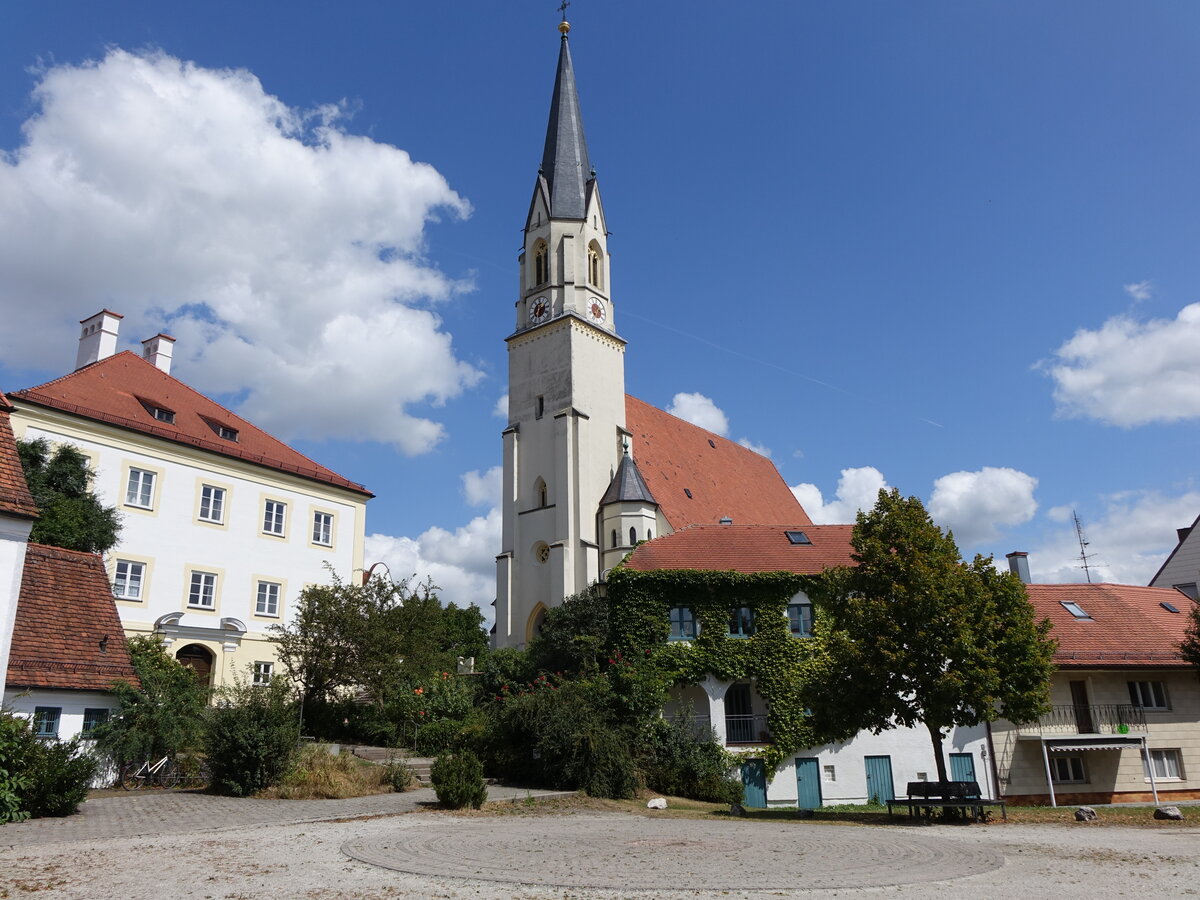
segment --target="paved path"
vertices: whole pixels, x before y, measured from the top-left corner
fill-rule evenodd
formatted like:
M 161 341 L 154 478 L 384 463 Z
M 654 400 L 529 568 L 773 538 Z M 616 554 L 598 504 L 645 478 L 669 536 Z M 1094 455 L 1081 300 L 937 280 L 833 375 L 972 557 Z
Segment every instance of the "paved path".
M 433 789 L 429 788 L 400 793 L 382 794 L 342 800 L 266 800 L 223 797 L 188 791 L 142 791 L 86 801 L 76 816 L 39 819 L 0 826 L 0 849 L 59 842 L 85 841 L 105 838 L 179 834 L 267 824 L 288 824 L 402 814 L 424 809 L 437 802 Z M 488 800 L 521 800 L 529 796 L 540 797 L 564 796 L 561 792 L 488 785 Z

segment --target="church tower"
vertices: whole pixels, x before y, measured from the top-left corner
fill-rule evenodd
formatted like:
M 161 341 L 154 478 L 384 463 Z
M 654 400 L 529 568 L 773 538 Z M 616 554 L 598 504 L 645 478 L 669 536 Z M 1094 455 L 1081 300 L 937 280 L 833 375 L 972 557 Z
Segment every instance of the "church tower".
M 595 172 L 589 162 L 568 39 L 569 24 L 564 21 L 556 76 L 544 148 L 525 225 L 523 249 L 518 259 L 519 285 L 513 333 L 507 336 L 509 376 L 509 424 L 503 433 L 503 550 L 497 558 L 496 647 L 522 647 L 537 632 L 544 611 L 599 579 L 601 572 L 600 502 L 618 469 L 625 437 L 624 341 L 616 332 L 605 219 Z

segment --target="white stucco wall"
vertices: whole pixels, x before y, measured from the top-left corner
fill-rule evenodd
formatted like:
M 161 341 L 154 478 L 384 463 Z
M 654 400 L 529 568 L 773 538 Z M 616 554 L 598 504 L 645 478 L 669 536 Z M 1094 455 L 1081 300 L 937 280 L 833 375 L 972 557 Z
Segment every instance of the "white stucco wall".
M 0 691 L 4 690 L 16 611 L 19 595 L 27 543 L 33 523 L 29 520 L 0 515 Z

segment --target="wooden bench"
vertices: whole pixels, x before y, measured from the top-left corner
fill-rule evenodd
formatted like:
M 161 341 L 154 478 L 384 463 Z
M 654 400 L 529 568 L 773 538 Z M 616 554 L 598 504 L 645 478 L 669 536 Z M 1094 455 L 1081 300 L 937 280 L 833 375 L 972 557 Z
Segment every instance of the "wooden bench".
M 961 808 L 969 811 L 976 820 L 984 820 L 987 807 L 999 807 L 1003 820 L 1007 818 L 1004 800 L 987 800 L 982 798 L 978 783 L 973 781 L 917 781 L 907 783 L 907 797 L 888 799 L 888 813 L 893 815 L 893 807 L 907 806 L 909 816 L 915 818 L 919 815 L 929 818 L 937 808 Z

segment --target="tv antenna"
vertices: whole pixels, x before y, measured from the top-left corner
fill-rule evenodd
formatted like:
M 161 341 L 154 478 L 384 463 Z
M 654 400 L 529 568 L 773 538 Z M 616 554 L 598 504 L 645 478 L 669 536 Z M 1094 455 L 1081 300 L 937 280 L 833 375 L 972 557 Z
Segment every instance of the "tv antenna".
M 1086 540 L 1085 534 L 1082 523 L 1076 511 L 1073 510 L 1073 514 L 1074 526 L 1081 552 L 1079 557 L 1081 564 L 1079 567 L 1083 569 L 1088 583 L 1092 583 L 1091 574 L 1091 567 L 1088 562 L 1096 555 L 1087 553 L 1087 548 L 1091 542 Z

